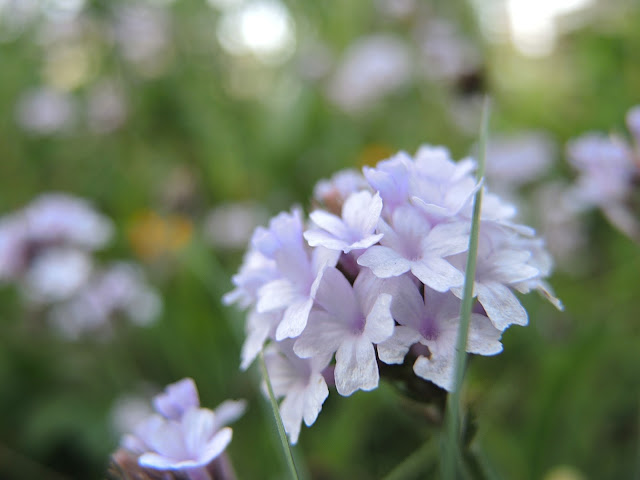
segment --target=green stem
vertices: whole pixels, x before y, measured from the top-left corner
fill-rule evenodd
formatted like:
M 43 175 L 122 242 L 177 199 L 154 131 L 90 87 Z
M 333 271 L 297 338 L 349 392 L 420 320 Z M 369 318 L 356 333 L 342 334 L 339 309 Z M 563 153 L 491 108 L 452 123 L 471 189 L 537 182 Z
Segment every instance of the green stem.
M 446 413 L 447 433 L 442 478 L 446 480 L 455 480 L 461 463 L 460 440 L 460 428 L 461 420 L 460 395 L 466 363 L 466 350 L 470 320 L 473 303 L 473 289 L 476 267 L 480 215 L 483 187 L 480 187 L 475 195 L 468 252 L 465 275 L 464 290 L 460 313 L 460 320 L 457 338 L 454 372 L 454 389 L 449 395 Z M 485 97 L 482 114 L 480 140 L 478 158 L 477 181 L 483 181 L 485 166 L 485 153 L 488 134 L 489 112 L 489 99 Z
M 272 409 L 276 422 L 279 435 L 283 450 L 292 479 L 298 480 L 299 478 L 291 449 L 284 427 L 277 402 L 274 394 L 264 358 L 263 352 L 261 350 L 259 357 L 259 361 L 269 396 Z

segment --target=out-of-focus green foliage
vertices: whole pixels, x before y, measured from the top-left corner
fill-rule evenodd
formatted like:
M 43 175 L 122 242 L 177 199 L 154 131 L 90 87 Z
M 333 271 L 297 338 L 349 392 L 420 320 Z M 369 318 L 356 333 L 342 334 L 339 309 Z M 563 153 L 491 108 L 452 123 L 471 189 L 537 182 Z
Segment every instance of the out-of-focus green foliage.
M 384 1 L 286 1 L 296 41 L 285 56 L 264 60 L 252 53 L 232 54 L 223 48 L 216 35 L 225 10 L 197 0 L 111 2 L 92 0 L 75 15 L 39 13 L 19 26 L 9 5 L 21 3 L 0 0 L 0 216 L 21 207 L 41 192 L 63 191 L 87 198 L 116 224 L 116 240 L 97 256 L 101 260 L 134 259 L 142 263 L 150 280 L 163 296 L 163 314 L 148 328 L 119 323 L 110 341 L 88 337 L 73 342 L 59 338 L 39 313 L 26 307 L 14 285 L 0 285 L 0 478 L 102 478 L 119 434 L 113 430 L 110 411 L 119 396 L 136 394 L 148 399 L 165 385 L 188 375 L 196 380 L 203 405 L 212 408 L 227 398 L 247 398 L 250 408 L 235 425 L 229 454 L 240 479 L 283 478 L 285 468 L 268 406 L 262 395 L 257 367 L 243 373 L 238 369 L 244 322 L 243 313 L 220 303 L 242 258 L 242 245 L 232 250 L 206 244 L 203 219 L 211 208 L 231 202 L 254 201 L 273 214 L 296 203 L 308 209 L 314 183 L 343 168 L 372 164 L 400 149 L 412 152 L 423 142 L 447 145 L 456 159 L 470 153 L 479 121 L 478 96 L 486 92 L 493 98 L 492 131 L 509 133 L 531 128 L 548 131 L 560 144 L 588 130 L 624 131 L 624 113 L 640 99 L 640 8 L 633 2 L 593 2 L 582 23 L 560 36 L 553 54 L 540 58 L 521 57 L 509 43 L 490 43 L 481 33 L 474 10 L 463 2 L 418 2 L 412 14 L 396 18 L 380 13 Z M 587 244 L 575 273 L 557 273 L 551 282 L 566 308 L 562 314 L 539 298 L 522 298 L 531 318 L 528 328 L 513 327 L 503 335 L 504 352 L 496 357 L 471 358 L 464 399 L 478 419 L 479 431 L 474 446 L 499 478 L 555 479 L 553 470 L 566 465 L 577 472 L 573 478 L 631 478 L 640 474 L 640 248 L 594 213 L 586 221 Z M 378 389 L 344 398 L 331 394 L 314 426 L 303 430 L 295 451 L 309 479 L 379 479 L 421 446 L 435 431 L 423 412 L 384 381 Z M 347 113 L 326 97 L 331 72 L 349 45 L 372 33 L 394 34 L 412 54 L 409 80 L 359 112 Z M 421 58 L 415 31 L 426 21 L 445 18 L 477 49 L 477 63 L 465 73 L 445 79 L 419 73 L 436 67 Z M 40 134 L 20 125 L 19 108 L 28 91 L 50 87 L 70 97 L 76 115 L 64 131 Z M 141 37 L 117 38 L 116 23 L 133 16 L 131 8 L 153 9 L 166 24 L 166 38 L 155 59 L 134 62 L 126 55 L 152 34 L 140 27 Z M 108 79 L 123 95 L 126 113 L 121 123 L 111 128 L 94 127 L 87 110 L 93 89 Z M 560 147 L 550 178 L 572 178 Z M 57 2 L 31 0 L 34 9 Z

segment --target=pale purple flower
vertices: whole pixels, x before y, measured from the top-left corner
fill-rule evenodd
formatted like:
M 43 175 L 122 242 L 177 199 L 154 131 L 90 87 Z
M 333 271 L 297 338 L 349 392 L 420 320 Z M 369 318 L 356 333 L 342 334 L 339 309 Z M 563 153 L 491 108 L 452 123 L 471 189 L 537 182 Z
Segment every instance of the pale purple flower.
M 388 159 L 380 162 L 374 168 L 368 167 L 363 167 L 363 172 L 370 185 L 379 193 L 383 201 L 385 215 L 390 216 L 396 208 L 406 203 L 409 197 L 409 187 L 410 169 L 413 161 L 409 155 L 405 152 L 401 152 Z
M 512 324 L 523 325 L 528 324 L 528 315 L 511 288 L 540 276 L 540 270 L 531 264 L 532 252 L 518 243 L 519 237 L 514 233 L 501 226 L 485 224 L 481 227 L 478 246 L 474 292 L 493 324 L 498 330 L 502 331 Z M 466 264 L 466 255 L 462 254 L 451 261 L 461 267 Z M 453 293 L 462 299 L 463 293 L 462 287 L 452 288 Z
M 470 173 L 475 169 L 475 161 L 469 158 L 456 163 L 450 157 L 449 151 L 443 147 L 435 147 L 428 145 L 423 145 L 416 154 L 414 162 L 409 172 L 410 177 L 409 190 L 412 203 L 422 210 L 426 215 L 437 221 L 454 217 L 466 206 L 470 205 L 473 196 L 481 186 Z
M 276 329 L 281 320 L 282 316 L 280 312 L 259 313 L 254 310 L 247 315 L 246 330 L 246 338 L 243 344 L 241 354 L 241 369 L 245 371 L 254 360 L 262 349 L 268 338 L 275 338 Z
M 442 293 L 425 288 L 423 297 L 414 283 L 409 277 L 404 276 L 393 279 L 395 293 L 392 305 L 393 318 L 401 325 L 396 327 L 393 336 L 386 341 L 378 345 L 378 353 L 381 360 L 387 363 L 402 363 L 411 346 L 418 343 L 428 348 L 424 355 L 419 355 L 413 366 L 414 372 L 420 377 L 430 381 L 450 392 L 454 387 L 455 355 L 460 316 L 460 307 L 461 301 L 450 292 Z M 501 331 L 495 328 L 486 316 L 473 313 L 470 320 L 468 341 L 466 351 L 472 353 L 484 355 L 492 355 L 502 352 L 502 346 L 500 342 Z
M 589 133 L 569 143 L 567 149 L 570 163 L 578 170 L 579 175 L 572 193 L 573 201 L 578 209 L 600 208 L 611 223 L 631 238 L 640 239 L 640 223 L 637 218 L 637 213 L 632 210 L 629 205 L 634 189 L 634 184 L 640 176 L 640 112 L 640 107 L 634 107 L 627 113 L 627 124 L 634 140 L 632 144 L 617 136 L 607 136 L 597 133 Z
M 49 320 L 62 336 L 69 339 L 76 339 L 89 332 L 102 334 L 105 338 L 111 335 L 111 321 L 119 314 L 123 315 L 133 323 L 142 326 L 148 325 L 157 319 L 162 310 L 162 301 L 157 292 L 148 285 L 139 266 L 124 262 L 116 262 L 103 269 L 94 270 L 83 286 L 65 301 L 56 305 L 49 314 Z
M 82 248 L 93 250 L 105 246 L 112 236 L 113 226 L 109 219 L 95 211 L 91 205 L 83 199 L 62 193 L 47 193 L 41 195 L 31 202 L 22 212 L 18 213 L 26 224 L 30 240 L 37 243 L 54 242 L 64 242 Z
M 166 418 L 172 420 L 177 420 L 181 418 L 187 410 L 193 407 L 199 407 L 200 403 L 196 385 L 193 379 L 189 378 L 185 378 L 177 382 L 168 385 L 163 393 L 156 395 L 153 399 L 153 405 L 155 410 Z
M 317 355 L 311 358 L 300 358 L 292 351 L 293 340 L 288 339 L 281 342 L 273 343 L 265 349 L 264 357 L 271 384 L 276 398 L 285 397 L 280 404 L 280 412 L 284 426 L 292 444 L 297 443 L 300 431 L 301 423 L 304 419 L 306 426 L 311 426 L 315 421 L 329 392 L 325 379 L 322 373 L 329 363 L 331 355 Z
M 363 171 L 364 177 L 351 172 L 317 188 L 317 198 L 325 209 L 311 212 L 312 228 L 305 230 L 300 210 L 279 214 L 266 227 L 256 229 L 240 273 L 233 278 L 236 289 L 225 297 L 225 301 L 238 301 L 250 308 L 245 328 L 247 336 L 242 351 L 241 368 L 246 369 L 263 348 L 277 398 L 284 397 L 280 408 L 291 442 L 297 441 L 302 420 L 308 425 L 314 422 L 328 393 L 326 378 L 332 373 L 337 392 L 345 397 L 359 390 L 373 390 L 379 383 L 378 359 L 390 363 L 403 363 L 409 350 L 418 357 L 413 366 L 416 375 L 450 391 L 452 387 L 461 295 L 469 240 L 474 195 L 483 185 L 472 176 L 477 164 L 471 159 L 454 162 L 446 148 L 424 145 L 414 157 L 402 152 Z M 467 351 L 485 356 L 501 352 L 500 333 L 511 324 L 527 324 L 527 315 L 514 293 L 536 290 L 561 307 L 546 281 L 553 264 L 543 242 L 530 227 L 514 223 L 516 208 L 487 192 L 480 215 L 480 241 L 475 289 L 478 302 L 471 321 Z
M 16 120 L 19 126 L 25 130 L 35 134 L 46 135 L 59 133 L 67 131 L 71 128 L 75 120 L 75 106 L 72 98 L 68 93 L 58 91 L 48 87 L 26 91 L 20 98 L 16 107 Z
M 377 192 L 374 196 L 367 190 L 351 194 L 346 200 L 342 208 L 342 218 L 322 210 L 316 210 L 310 214 L 310 219 L 320 228 L 314 228 L 304 232 L 304 237 L 311 247 L 321 246 L 333 250 L 342 250 L 345 254 L 354 250 L 365 249 L 378 242 L 383 234 L 374 234 L 382 209 L 382 200 Z
M 374 346 L 390 337 L 393 332 L 394 322 L 390 312 L 391 296 L 387 294 L 377 295 L 377 291 L 371 289 L 366 274 L 359 275 L 352 287 L 344 276 L 334 267 L 325 267 L 316 297 L 319 308 L 312 310 L 309 323 L 296 342 L 294 348 L 295 353 L 304 358 L 336 355 L 335 381 L 338 392 L 346 397 L 359 389 L 372 390 L 378 386 L 379 375 Z
M 377 230 L 384 234 L 379 245 L 375 245 L 366 250 L 357 260 L 359 265 L 370 268 L 377 277 L 386 278 L 397 276 L 410 271 L 425 284 L 438 291 L 444 291 L 462 284 L 464 279 L 462 272 L 447 261 L 446 257 L 463 252 L 468 248 L 468 238 L 469 226 L 467 222 L 444 223 L 433 225 L 415 208 L 408 205 L 394 210 L 391 226 L 381 219 Z
M 386 95 L 400 88 L 407 83 L 412 73 L 411 60 L 408 47 L 399 39 L 390 35 L 380 34 L 362 38 L 349 47 L 337 68 L 328 85 L 327 94 L 331 101 L 345 111 L 351 113 L 361 112 Z
M 276 340 L 298 336 L 305 328 L 320 279 L 322 268 L 327 265 L 336 265 L 339 253 L 316 247 L 309 255 L 308 248 L 303 239 L 300 212 L 296 210 L 293 214 L 281 214 L 271 220 L 269 230 L 259 228 L 254 236 L 253 246 L 264 255 L 275 260 L 280 276 L 263 285 L 258 291 L 257 312 L 262 313 L 283 310 L 282 319 L 276 330 Z
M 238 303 L 241 308 L 246 308 L 258 301 L 258 290 L 264 285 L 270 281 L 276 279 L 278 275 L 277 265 L 274 259 L 268 258 L 264 255 L 256 250 L 250 249 L 246 253 L 242 264 L 238 273 L 231 278 L 235 288 L 223 296 L 223 302 L 228 305 L 234 303 Z
M 163 9 L 141 4 L 135 5 L 125 5 L 117 7 L 113 29 L 114 38 L 123 56 L 140 73 L 149 77 L 156 76 L 164 71 L 170 56 L 171 36 L 170 19 L 168 13 Z
M 522 185 L 540 179 L 549 169 L 552 163 L 555 152 L 555 146 L 547 134 L 536 131 L 525 131 L 509 136 L 495 136 L 491 138 L 487 146 L 486 155 L 486 176 L 488 184 L 496 191 L 505 192 L 510 192 Z
M 186 378 L 167 387 L 164 392 L 155 397 L 153 403 L 157 413 L 139 420 L 134 427 L 133 434 L 125 435 L 122 440 L 123 447 L 138 457 L 138 463 L 141 467 L 156 470 L 170 470 L 184 473 L 190 480 L 211 480 L 208 467 L 225 449 L 231 440 L 232 432 L 226 425 L 240 417 L 245 410 L 245 401 L 225 401 L 214 411 L 200 407 L 196 386 L 192 379 Z
M 31 263 L 30 267 L 24 276 L 21 286 L 28 299 L 36 303 L 46 303 L 64 300 L 69 298 L 81 289 L 89 279 L 92 271 L 92 260 L 86 252 L 74 248 L 62 247 L 51 247 L 38 254 Z
M 575 198 L 585 208 L 593 206 L 604 206 L 614 203 L 622 202 L 630 192 L 631 185 L 630 181 L 635 168 L 630 149 L 622 140 L 595 133 L 590 133 L 570 142 L 567 148 L 570 162 L 580 173 L 577 183 L 575 194 Z
M 422 57 L 422 68 L 426 76 L 435 80 L 442 80 L 451 81 L 478 68 L 480 61 L 480 55 L 474 44 L 462 34 L 455 25 L 444 19 L 432 19 L 420 25 L 416 33 L 416 38 Z
M 25 207 L 13 213 L 0 218 L 0 280 L 19 282 L 26 297 L 38 303 L 58 301 L 68 298 L 75 293 L 87 282 L 92 269 L 92 262 L 89 252 L 102 247 L 111 239 L 113 228 L 111 221 L 97 212 L 85 200 L 61 193 L 50 193 L 40 195 Z
M 631 108 L 628 112 L 626 116 L 626 120 L 627 126 L 629 130 L 633 136 L 636 144 L 637 149 L 640 149 L 640 104 Z
M 184 471 L 191 480 L 211 479 L 205 469 L 212 461 L 222 453 L 230 442 L 232 437 L 232 430 L 228 426 L 217 430 L 215 415 L 211 410 L 199 408 L 189 408 L 179 421 L 165 420 L 158 424 L 144 440 L 150 450 L 140 455 L 138 462 L 140 466 L 160 470 Z

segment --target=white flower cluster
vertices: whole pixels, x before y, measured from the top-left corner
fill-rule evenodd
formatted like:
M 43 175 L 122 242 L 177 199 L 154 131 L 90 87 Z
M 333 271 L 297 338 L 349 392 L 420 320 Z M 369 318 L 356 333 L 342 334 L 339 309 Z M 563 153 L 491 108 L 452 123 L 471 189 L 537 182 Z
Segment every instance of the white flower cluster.
M 454 358 L 474 195 L 482 185 L 471 175 L 477 165 L 471 158 L 455 163 L 445 148 L 422 146 L 414 158 L 402 152 L 360 172 L 342 172 L 316 189 L 317 200 L 331 210 L 315 209 L 306 225 L 299 210 L 277 215 L 268 226 L 255 231 L 240 272 L 232 278 L 236 288 L 226 296 L 224 301 L 250 308 L 246 325 L 247 337 L 242 350 L 242 369 L 247 368 L 266 343 L 265 359 L 276 397 L 284 397 L 279 410 L 292 443 L 297 441 L 302 419 L 308 426 L 314 422 L 328 393 L 328 381 L 344 396 L 378 387 L 379 378 L 378 360 L 388 364 L 401 364 L 411 349 L 414 374 L 447 390 L 453 389 Z M 528 315 L 513 292 L 540 291 L 559 306 L 544 280 L 550 273 L 551 259 L 531 228 L 513 223 L 515 208 L 486 192 L 483 203 L 474 294 L 478 300 L 471 319 L 467 352 L 490 356 L 502 351 L 501 333 L 512 324 L 526 325 Z
M 75 339 L 88 332 L 109 335 L 111 326 L 108 321 L 121 313 L 138 325 L 147 325 L 157 318 L 162 308 L 161 298 L 147 283 L 141 269 L 130 263 L 116 262 L 103 266 L 95 264 L 93 252 L 105 247 L 113 236 L 113 226 L 110 220 L 96 211 L 85 200 L 62 193 L 47 193 L 39 196 L 24 208 L 0 218 L 0 283 L 16 283 L 26 301 L 40 309 L 44 307 L 49 321 L 64 338 Z
M 640 224 L 637 213 L 631 207 L 634 190 L 640 180 L 640 104 L 630 109 L 626 118 L 628 128 L 634 140 L 631 144 L 617 135 L 608 136 L 601 133 L 588 133 L 568 144 L 567 151 L 570 163 L 580 173 L 575 186 L 571 192 L 572 202 L 577 210 L 585 210 L 596 207 L 601 209 L 611 223 L 627 235 L 640 241 Z
M 125 455 L 133 455 L 139 467 L 156 471 L 181 473 L 191 480 L 211 480 L 211 463 L 220 456 L 232 439 L 232 429 L 226 426 L 240 417 L 244 412 L 246 406 L 244 401 L 226 401 L 213 411 L 201 407 L 195 382 L 190 378 L 186 378 L 166 387 L 165 392 L 154 397 L 153 404 L 156 413 L 138 421 L 132 434 L 124 436 L 121 443 L 125 453 L 113 456 L 115 462 L 121 462 L 126 470 L 126 462 L 122 461 Z

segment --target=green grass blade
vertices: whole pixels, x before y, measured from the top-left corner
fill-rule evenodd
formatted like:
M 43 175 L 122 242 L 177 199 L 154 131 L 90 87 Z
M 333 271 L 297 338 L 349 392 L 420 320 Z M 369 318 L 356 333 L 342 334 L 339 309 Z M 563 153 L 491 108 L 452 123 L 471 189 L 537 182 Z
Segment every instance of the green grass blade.
M 274 394 L 264 358 L 263 352 L 260 352 L 259 359 L 262 372 L 267 388 L 273 413 L 275 418 L 282 447 L 292 479 L 299 480 L 298 474 L 291 449 L 280 414 L 278 404 Z
M 471 312 L 473 304 L 473 287 L 475 275 L 479 230 L 480 215 L 483 187 L 476 192 L 474 203 L 467 261 L 465 274 L 464 291 L 460 313 L 460 322 L 458 330 L 454 371 L 455 375 L 454 390 L 449 394 L 447 406 L 446 423 L 446 440 L 442 476 L 444 480 L 454 480 L 457 476 L 457 471 L 462 470 L 459 465 L 461 457 L 460 448 L 460 395 L 466 362 L 466 349 Z M 489 100 L 486 96 L 483 105 L 478 157 L 477 176 L 478 181 L 483 181 L 485 168 L 485 154 L 488 135 L 489 113 Z

